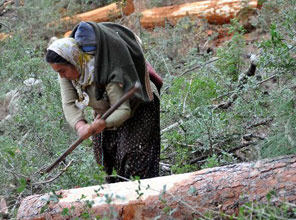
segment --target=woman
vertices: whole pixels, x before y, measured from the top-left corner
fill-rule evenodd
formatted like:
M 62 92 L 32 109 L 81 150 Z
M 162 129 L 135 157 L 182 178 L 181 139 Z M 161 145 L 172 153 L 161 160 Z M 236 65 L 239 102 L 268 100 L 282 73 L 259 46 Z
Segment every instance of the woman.
M 124 103 L 104 121 L 100 119 L 98 127 L 93 138 L 93 147 L 96 160 L 99 165 L 103 165 L 107 174 L 111 175 L 114 169 L 119 176 L 128 178 L 137 176 L 141 178 L 151 178 L 159 175 L 160 136 L 159 113 L 159 99 L 158 88 L 150 81 L 146 66 L 146 62 L 138 38 L 132 31 L 125 27 L 114 23 L 103 23 L 81 22 L 73 31 L 70 38 L 58 39 L 51 43 L 47 49 L 46 60 L 51 66 L 54 71 L 58 72 L 64 113 L 67 121 L 76 131 L 80 137 L 84 137 L 90 132 L 91 124 L 86 121 L 83 114 L 84 108 L 88 106 L 94 110 L 96 115 L 101 115 L 111 106 L 118 101 L 121 96 L 132 87 L 137 80 L 142 83 L 142 90 L 133 97 Z M 113 182 L 120 181 L 120 178 L 107 178 L 107 182 Z

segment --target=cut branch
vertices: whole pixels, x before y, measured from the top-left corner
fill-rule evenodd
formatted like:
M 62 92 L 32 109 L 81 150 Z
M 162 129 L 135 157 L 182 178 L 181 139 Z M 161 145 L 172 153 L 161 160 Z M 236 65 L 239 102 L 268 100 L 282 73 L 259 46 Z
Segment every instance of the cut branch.
M 182 124 L 182 123 L 181 119 L 180 121 L 173 124 L 161 130 L 161 135 L 164 133 L 169 131 L 177 127 L 181 124 Z
M 247 142 L 245 143 L 240 145 L 236 147 L 230 149 L 226 151 L 227 150 L 222 150 L 216 147 L 214 148 L 217 149 L 220 151 L 216 154 L 218 155 L 222 155 L 223 152 L 232 153 L 238 150 L 251 145 L 255 145 L 258 143 L 256 142 Z M 195 158 L 191 160 L 190 159 L 190 164 L 194 164 L 198 162 L 204 162 L 204 160 L 208 158 L 210 154 L 211 153 L 203 153 L 205 154 L 197 158 Z
M 255 123 L 248 126 L 247 129 L 253 128 L 256 127 L 263 125 L 266 125 L 273 121 L 273 118 L 268 118 L 270 119 L 266 119 Z

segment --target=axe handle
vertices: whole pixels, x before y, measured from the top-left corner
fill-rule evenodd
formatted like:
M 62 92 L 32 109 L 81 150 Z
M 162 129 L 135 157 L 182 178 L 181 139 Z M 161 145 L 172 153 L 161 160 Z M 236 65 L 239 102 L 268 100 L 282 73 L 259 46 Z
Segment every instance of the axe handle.
M 132 96 L 135 92 L 139 90 L 141 86 L 139 82 L 136 82 L 136 83 L 133 88 L 132 88 L 117 101 L 119 102 L 117 102 L 106 111 L 99 120 L 101 119 L 105 120 L 122 104 Z M 58 159 L 47 168 L 45 169 L 45 173 L 49 173 L 54 168 L 71 153 L 78 145 L 82 143 L 84 139 L 81 137 L 75 141 Z M 93 135 L 96 129 L 94 128 L 92 132 Z

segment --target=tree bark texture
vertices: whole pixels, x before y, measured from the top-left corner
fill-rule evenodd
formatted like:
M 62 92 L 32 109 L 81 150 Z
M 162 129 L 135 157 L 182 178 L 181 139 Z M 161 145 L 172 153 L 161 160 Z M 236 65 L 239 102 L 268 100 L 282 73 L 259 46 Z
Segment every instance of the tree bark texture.
M 112 184 L 97 186 L 58 191 L 57 194 L 61 196 L 58 202 L 50 202 L 44 213 L 40 213 L 42 208 L 50 198 L 50 194 L 28 196 L 23 200 L 18 211 L 18 219 L 42 220 L 45 219 L 73 219 L 73 217 L 81 217 L 82 213 L 87 211 L 91 216 L 106 216 L 124 220 L 134 219 L 139 220 L 151 220 L 158 216 L 162 219 L 168 219 L 168 212 L 163 211 L 168 207 L 174 211 L 169 214 L 175 219 L 190 219 L 197 218 L 205 213 L 209 211 L 222 212 L 229 214 L 236 214 L 240 206 L 245 203 L 255 201 L 264 202 L 268 201 L 266 195 L 271 191 L 277 192 L 277 199 L 293 203 L 296 203 L 296 155 L 292 155 L 249 163 L 243 163 L 213 168 L 206 169 L 190 173 L 146 179 L 139 182 L 124 182 Z M 65 208 L 69 209 L 68 217 L 61 214 Z M 87 201 L 93 203 L 91 208 L 86 208 Z
M 122 1 L 118 3 L 113 3 L 103 7 L 83 13 L 75 15 L 70 17 L 66 17 L 61 19 L 62 22 L 69 22 L 75 24 L 81 21 L 105 22 L 108 21 L 113 18 L 113 19 L 121 17 L 123 15 L 129 15 L 134 12 L 135 8 L 134 7 L 133 0 L 125 0 L 127 1 Z
M 166 21 L 173 25 L 181 18 L 187 16 L 192 17 L 203 18 L 207 19 L 209 23 L 221 24 L 228 23 L 232 18 L 236 17 L 240 10 L 247 7 L 253 8 L 257 8 L 257 0 L 251 0 L 247 1 L 239 0 L 206 0 L 197 2 L 171 6 L 150 9 L 142 11 L 141 25 L 145 28 L 150 29 L 156 26 L 164 26 Z

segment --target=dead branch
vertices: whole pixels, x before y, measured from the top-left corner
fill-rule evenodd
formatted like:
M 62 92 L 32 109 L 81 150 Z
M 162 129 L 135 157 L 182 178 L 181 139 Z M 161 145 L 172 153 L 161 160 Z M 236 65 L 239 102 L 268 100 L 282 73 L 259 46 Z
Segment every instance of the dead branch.
M 257 62 L 257 56 L 252 54 L 250 58 L 251 62 L 250 66 L 246 72 L 241 74 L 238 80 L 238 85 L 236 90 L 234 91 L 239 91 L 243 89 L 245 85 L 248 81 L 249 77 L 254 76 L 256 72 Z M 238 97 L 238 93 L 236 92 L 230 92 L 227 94 L 232 94 L 229 99 L 225 102 L 221 103 L 217 105 L 213 105 L 213 108 L 214 110 L 219 109 L 228 109 L 235 101 Z M 223 96 L 225 96 L 224 94 Z
M 226 96 L 233 95 L 231 94 L 235 93 L 235 91 L 232 91 L 228 92 L 219 96 L 216 98 L 212 99 L 212 102 L 214 102 Z
M 34 183 L 31 185 L 40 185 L 50 183 L 54 181 L 60 177 L 63 173 L 67 171 L 67 170 L 71 165 L 74 160 L 71 160 L 67 166 L 63 169 L 62 170 L 59 174 L 52 178 L 48 180 Z
M 246 127 L 248 129 L 256 127 L 263 125 L 266 125 L 273 121 L 273 118 L 268 118 L 270 119 L 267 119 L 257 122 Z
M 183 121 L 181 120 L 177 122 L 161 130 L 161 135 L 166 132 L 167 132 L 177 127 L 183 123 Z
M 276 74 L 272 76 L 267 78 L 267 79 L 261 81 L 256 84 L 259 85 L 273 79 L 279 76 Z
M 238 150 L 251 145 L 255 145 L 258 143 L 256 142 L 248 142 L 243 144 L 242 144 L 236 147 L 232 148 L 228 150 L 221 150 L 220 148 L 218 153 L 217 151 L 217 156 L 222 155 L 223 152 L 230 153 L 232 153 Z M 209 154 L 207 153 L 197 158 L 190 160 L 190 162 L 188 163 L 192 164 L 196 163 L 200 161 L 202 161 L 208 158 L 209 156 Z M 216 147 L 215 149 L 217 149 Z
M 227 101 L 214 106 L 213 108 L 214 110 L 219 109 L 228 109 L 235 101 L 238 97 L 237 93 L 232 94 L 231 96 Z
M 181 74 L 178 76 L 182 76 L 190 72 L 199 68 L 202 68 L 209 64 L 210 64 L 219 60 L 220 59 L 222 58 L 215 58 L 213 59 L 212 59 L 209 61 L 201 65 L 198 65 L 191 68 L 187 70 L 186 70 Z

